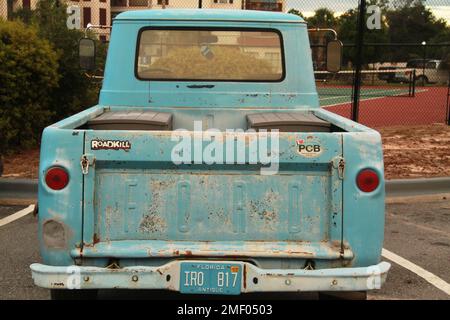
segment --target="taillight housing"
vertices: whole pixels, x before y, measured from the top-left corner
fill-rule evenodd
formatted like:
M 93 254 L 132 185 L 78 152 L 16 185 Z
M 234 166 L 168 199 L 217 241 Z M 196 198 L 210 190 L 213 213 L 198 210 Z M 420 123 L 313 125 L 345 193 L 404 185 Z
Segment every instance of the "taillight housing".
M 380 179 L 378 173 L 375 171 L 371 169 L 365 169 L 361 171 L 360 171 L 357 177 L 356 182 L 359 189 L 364 192 L 369 193 L 375 191 L 378 187 L 380 183 Z
M 65 188 L 69 182 L 69 176 L 68 172 L 64 169 L 60 167 L 53 167 L 48 170 L 47 171 L 45 177 L 45 181 L 47 185 L 50 189 L 58 191 L 59 190 L 61 190 Z

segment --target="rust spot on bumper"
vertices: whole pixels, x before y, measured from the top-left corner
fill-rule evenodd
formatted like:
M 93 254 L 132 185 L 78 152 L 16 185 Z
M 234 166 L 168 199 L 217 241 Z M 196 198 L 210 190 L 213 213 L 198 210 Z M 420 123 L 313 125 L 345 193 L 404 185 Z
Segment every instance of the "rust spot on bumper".
M 247 268 L 245 264 L 244 263 L 243 272 L 243 286 L 245 290 L 247 286 Z

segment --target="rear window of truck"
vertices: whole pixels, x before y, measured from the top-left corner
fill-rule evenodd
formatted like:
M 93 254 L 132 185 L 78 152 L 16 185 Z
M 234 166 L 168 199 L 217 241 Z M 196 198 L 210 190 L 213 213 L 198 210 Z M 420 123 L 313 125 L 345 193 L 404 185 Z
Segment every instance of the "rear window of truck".
M 285 76 L 284 54 L 282 37 L 279 31 L 271 29 L 217 29 L 145 28 L 139 32 L 136 62 L 136 77 L 141 80 L 176 81 L 238 81 L 261 82 L 281 82 Z

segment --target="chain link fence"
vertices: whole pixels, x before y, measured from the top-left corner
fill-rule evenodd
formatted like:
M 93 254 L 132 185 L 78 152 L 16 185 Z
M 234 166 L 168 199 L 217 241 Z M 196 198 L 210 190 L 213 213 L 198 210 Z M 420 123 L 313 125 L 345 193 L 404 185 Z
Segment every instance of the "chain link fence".
M 349 8 L 343 7 L 350 2 L 319 1 L 313 14 L 305 12 L 310 31 L 310 37 L 317 88 L 322 106 L 341 115 L 372 127 L 424 125 L 436 123 L 449 123 L 450 61 L 450 17 L 449 2 L 444 0 L 426 1 L 392 1 L 365 1 L 363 20 L 359 25 L 361 0 L 352 3 Z M 326 44 L 335 37 L 334 30 L 344 43 L 343 58 L 343 70 L 338 73 L 326 72 Z M 311 8 L 307 1 L 297 0 L 290 3 L 300 3 L 299 8 Z M 359 77 L 355 80 L 357 67 L 360 67 Z M 358 61 L 358 47 L 361 51 L 361 57 Z
M 284 12 L 300 15 L 308 22 L 313 61 L 317 87 L 322 107 L 370 126 L 377 127 L 445 123 L 449 122 L 450 62 L 450 13 L 448 0 L 431 0 L 426 2 L 417 0 L 366 0 L 364 8 L 364 21 L 360 23 L 361 14 L 360 5 L 362 1 L 354 0 L 341 1 L 321 0 L 139 0 L 58 0 L 61 5 L 67 6 L 68 27 L 84 30 L 89 23 L 98 26 L 110 26 L 116 15 L 127 10 L 189 8 L 244 10 L 260 10 Z M 26 19 L 36 7 L 40 0 L 0 0 L 0 17 L 5 20 Z M 326 72 L 326 44 L 337 37 L 342 41 L 344 46 L 342 71 L 337 73 Z M 102 41 L 108 43 L 110 28 L 96 28 L 95 32 Z M 255 56 L 270 55 L 270 52 L 253 52 Z M 362 25 L 365 29 L 357 28 Z
M 365 65 L 378 73 L 377 82 L 363 77 L 362 82 L 359 115 L 358 121 L 374 127 L 406 125 L 423 125 L 448 122 L 448 114 L 449 106 L 447 102 L 448 91 L 450 87 L 450 44 L 427 43 L 423 44 L 411 43 L 380 43 L 368 44 L 364 46 L 365 51 L 381 49 L 382 53 L 376 61 L 367 61 L 367 55 Z M 374 91 L 384 96 L 381 100 L 366 98 L 365 93 Z

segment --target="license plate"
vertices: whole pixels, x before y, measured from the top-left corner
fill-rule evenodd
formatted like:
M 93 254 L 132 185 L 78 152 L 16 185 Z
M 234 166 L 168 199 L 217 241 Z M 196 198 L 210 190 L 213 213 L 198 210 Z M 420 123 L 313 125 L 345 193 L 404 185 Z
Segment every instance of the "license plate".
M 242 273 L 242 268 L 240 264 L 226 263 L 185 262 L 181 263 L 180 278 L 180 292 L 186 294 L 206 294 L 229 295 L 238 295 L 241 293 Z

